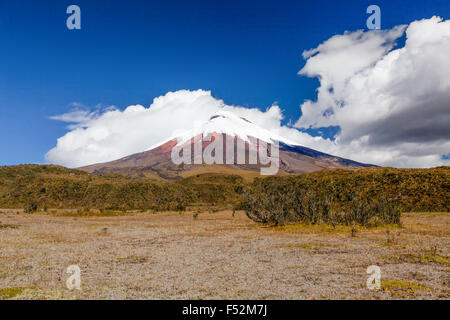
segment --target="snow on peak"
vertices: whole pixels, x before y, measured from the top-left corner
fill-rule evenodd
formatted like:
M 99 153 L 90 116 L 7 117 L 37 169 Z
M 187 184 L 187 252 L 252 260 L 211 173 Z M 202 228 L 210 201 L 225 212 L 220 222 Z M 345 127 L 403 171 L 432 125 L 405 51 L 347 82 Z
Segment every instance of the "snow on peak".
M 167 140 L 149 149 L 149 150 L 171 140 L 176 139 L 178 140 L 178 144 L 182 144 L 192 138 L 201 134 L 205 137 L 211 134 L 226 134 L 230 136 L 236 136 L 241 139 L 248 142 L 250 137 L 258 139 L 268 143 L 272 143 L 276 141 L 285 143 L 291 145 L 295 145 L 297 144 L 263 128 L 242 117 L 240 117 L 228 111 L 220 110 L 215 114 L 206 122 L 200 125 L 197 125 L 193 128 L 181 134 L 174 136 Z

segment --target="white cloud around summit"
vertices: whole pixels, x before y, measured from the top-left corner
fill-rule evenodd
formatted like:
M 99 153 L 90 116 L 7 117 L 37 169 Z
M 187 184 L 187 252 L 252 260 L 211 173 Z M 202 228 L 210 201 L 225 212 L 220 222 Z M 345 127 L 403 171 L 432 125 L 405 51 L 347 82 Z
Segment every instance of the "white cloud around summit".
M 450 153 L 450 20 L 444 21 L 438 17 L 413 22 L 408 26 L 400 26 L 386 31 L 350 32 L 332 37 L 317 47 L 304 53 L 307 62 L 299 73 L 311 77 L 319 77 L 320 83 L 317 101 L 307 101 L 301 105 L 302 115 L 294 125 L 299 128 L 317 128 L 331 126 L 339 126 L 341 130 L 336 138 L 335 147 L 327 150 L 336 154 L 375 164 L 402 167 L 429 167 L 448 164 L 449 160 L 442 160 L 442 156 Z M 403 35 L 405 29 L 406 41 L 404 46 L 393 50 L 395 40 Z
M 51 118 L 70 123 L 69 132 L 57 140 L 57 145 L 46 154 L 47 162 L 73 167 L 114 160 L 137 152 L 141 152 L 170 137 L 176 132 L 187 130 L 199 122 L 205 122 L 220 109 L 232 112 L 300 144 L 317 150 L 363 162 L 396 167 L 430 167 L 449 164 L 449 160 L 443 160 L 441 156 L 450 153 L 450 21 L 443 21 L 439 16 L 384 31 L 356 31 L 334 36 L 317 47 L 302 53 L 307 62 L 299 74 L 320 79 L 317 101 L 306 101 L 301 105 L 302 115 L 295 123 L 296 128 L 319 128 L 338 125 L 341 129 L 334 141 L 320 137 L 313 137 L 294 128 L 280 125 L 283 117 L 280 107 L 273 105 L 264 112 L 258 109 L 227 105 L 221 100 L 213 97 L 209 91 L 199 90 L 194 91 L 182 90 L 168 93 L 155 99 L 149 107 L 134 105 L 122 110 L 112 107 L 100 112 L 77 108 L 68 113 Z M 406 42 L 403 47 L 394 49 L 395 43 L 406 31 Z
M 70 131 L 57 140 L 57 145 L 46 154 L 47 162 L 63 165 L 69 167 L 78 167 L 90 164 L 114 160 L 135 153 L 144 151 L 179 133 L 192 129 L 196 125 L 207 121 L 220 110 L 231 112 L 273 132 L 278 132 L 287 138 L 291 137 L 300 144 L 314 146 L 325 139 L 312 137 L 293 128 L 281 126 L 282 114 L 281 110 L 278 106 L 274 105 L 263 111 L 256 108 L 249 108 L 227 105 L 221 100 L 213 97 L 210 91 L 199 90 L 193 91 L 179 90 L 154 99 L 153 103 L 147 108 L 140 105 L 129 106 L 123 111 L 112 107 L 102 113 L 76 109 L 71 112 L 53 117 L 53 119 L 71 123 L 69 127 Z

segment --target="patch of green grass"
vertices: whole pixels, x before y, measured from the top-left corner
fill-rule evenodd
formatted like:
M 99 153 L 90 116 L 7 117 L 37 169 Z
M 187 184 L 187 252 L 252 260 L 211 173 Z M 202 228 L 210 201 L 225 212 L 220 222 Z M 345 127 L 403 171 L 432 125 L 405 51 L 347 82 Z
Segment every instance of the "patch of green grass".
M 450 260 L 445 257 L 439 256 L 440 255 L 425 254 L 418 258 L 419 263 L 425 263 L 423 264 L 434 263 L 446 265 L 450 265 Z
M 406 255 L 402 255 L 395 258 L 396 260 L 403 261 L 408 263 L 421 264 L 438 264 L 448 266 L 450 265 L 450 260 L 446 257 L 441 256 L 437 254 L 404 254 Z
M 325 233 L 323 232 L 334 234 L 350 234 L 351 232 L 352 226 L 344 225 L 337 225 L 334 227 L 331 225 L 323 223 L 319 224 L 297 223 L 285 224 L 287 225 L 281 226 L 273 225 L 269 226 L 262 224 L 257 224 L 270 230 L 277 231 L 299 232 L 304 233 Z M 368 227 L 358 226 L 357 229 L 357 233 L 368 231 L 373 231 L 377 232 L 385 230 L 386 226 L 372 226 Z M 402 228 L 397 225 L 387 225 L 392 229 Z
M 15 287 L 11 288 L 6 288 L 0 289 L 0 299 L 11 299 L 23 293 L 25 290 L 29 289 L 33 289 L 36 287 Z
M 313 233 L 320 233 L 325 232 L 339 234 L 344 234 L 349 233 L 350 227 L 341 225 L 335 227 L 334 229 L 331 225 L 325 224 L 315 224 L 297 223 L 288 224 L 283 226 L 272 226 L 268 227 L 269 230 L 278 231 L 298 232 Z
M 384 290 L 405 290 L 412 293 L 418 291 L 431 290 L 431 288 L 426 287 L 422 285 L 410 282 L 403 281 L 389 280 L 387 281 L 381 281 L 381 288 Z

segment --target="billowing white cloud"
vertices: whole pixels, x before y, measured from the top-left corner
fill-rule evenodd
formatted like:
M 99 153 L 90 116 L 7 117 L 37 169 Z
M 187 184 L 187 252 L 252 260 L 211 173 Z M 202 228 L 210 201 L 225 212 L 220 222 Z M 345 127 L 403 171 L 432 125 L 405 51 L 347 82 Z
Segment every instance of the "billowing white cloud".
M 207 120 L 209 115 L 223 106 L 223 102 L 212 97 L 209 92 L 200 90 L 196 91 L 181 90 L 176 92 L 169 92 L 164 96 L 155 98 L 152 105 L 148 108 L 138 105 L 129 106 L 123 111 L 116 108 L 111 108 L 101 113 L 85 111 L 77 109 L 71 112 L 51 118 L 72 123 L 70 132 L 59 138 L 56 146 L 45 155 L 48 162 L 59 164 L 70 167 L 76 167 L 94 163 L 113 160 L 134 153 L 143 151 L 155 144 L 166 139 L 178 128 L 187 130 L 194 120 Z
M 340 126 L 340 131 L 333 144 L 327 144 L 324 151 L 362 161 L 383 165 L 402 167 L 427 167 L 449 164 L 449 160 L 443 160 L 441 156 L 450 153 L 450 20 L 444 21 L 438 17 L 412 22 L 408 27 L 400 26 L 387 31 L 350 32 L 332 37 L 314 49 L 305 52 L 306 63 L 300 74 L 319 78 L 320 84 L 316 101 L 307 101 L 301 105 L 302 115 L 294 125 L 299 128 L 318 128 L 332 126 Z M 403 47 L 392 50 L 396 40 L 404 33 L 406 27 L 406 41 Z
M 209 91 L 199 90 L 193 91 L 182 90 L 174 92 L 170 92 L 155 99 L 148 109 L 140 105 L 130 106 L 122 111 L 112 107 L 102 112 L 92 112 L 78 108 L 68 113 L 50 118 L 71 123 L 69 132 L 58 139 L 56 147 L 49 151 L 46 156 L 48 162 L 71 167 L 77 167 L 95 163 L 114 160 L 135 153 L 144 151 L 181 132 L 189 130 L 199 123 L 204 123 L 220 109 L 232 112 L 249 120 L 271 131 L 275 131 L 281 128 L 282 113 L 278 106 L 272 106 L 264 112 L 256 108 L 252 109 L 234 106 L 225 105 L 223 101 L 213 97 Z M 291 132 L 299 141 L 307 143 L 315 139 L 295 129 L 284 127 L 286 131 Z
M 300 74 L 320 79 L 317 101 L 307 101 L 301 105 L 302 115 L 294 125 L 298 128 L 319 128 L 338 125 L 341 129 L 333 141 L 320 137 L 314 137 L 289 126 L 281 126 L 282 110 L 276 104 L 264 111 L 258 109 L 226 105 L 222 100 L 214 98 L 209 91 L 199 90 L 194 91 L 182 90 L 168 93 L 155 99 L 148 108 L 140 105 L 130 106 L 123 110 L 111 107 L 102 111 L 92 111 L 76 106 L 74 111 L 51 118 L 71 123 L 69 132 L 58 139 L 56 146 L 45 155 L 48 162 L 73 167 L 114 160 L 138 152 L 142 152 L 175 135 L 206 121 L 221 109 L 234 113 L 301 145 L 361 162 L 400 167 L 429 167 L 450 164 L 449 160 L 442 159 L 450 150 L 450 22 L 437 17 L 426 20 L 416 21 L 407 26 L 399 26 L 387 31 L 356 31 L 334 36 L 317 47 L 304 52 L 303 56 L 307 61 Z M 406 29 L 406 46 L 393 50 L 396 40 L 404 34 Z

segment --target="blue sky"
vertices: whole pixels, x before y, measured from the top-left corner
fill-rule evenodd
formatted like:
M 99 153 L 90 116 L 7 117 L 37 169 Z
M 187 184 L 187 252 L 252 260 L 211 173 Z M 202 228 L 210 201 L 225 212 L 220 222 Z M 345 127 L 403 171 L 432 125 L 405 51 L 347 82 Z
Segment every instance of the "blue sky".
M 46 1 L 0 0 L 0 36 L 2 43 L 0 54 L 0 165 L 27 163 L 43 163 L 45 153 L 55 146 L 57 138 L 65 134 L 67 124 L 49 119 L 48 117 L 70 111 L 73 101 L 89 107 L 114 105 L 121 108 L 134 104 L 150 105 L 154 97 L 180 89 L 203 89 L 212 91 L 213 96 L 223 99 L 225 103 L 264 109 L 276 101 L 284 111 L 285 121 L 296 121 L 300 115 L 299 105 L 306 99 L 315 99 L 315 91 L 319 84 L 318 80 L 297 75 L 305 62 L 301 56 L 303 51 L 315 47 L 335 34 L 366 28 L 366 9 L 371 3 L 380 6 L 382 14 L 382 29 L 437 15 L 447 20 L 450 16 L 449 0 L 419 1 L 366 1 L 362 0 L 330 1 L 150 1 Z M 82 30 L 68 30 L 66 26 L 66 7 L 72 4 L 79 4 L 82 14 Z

